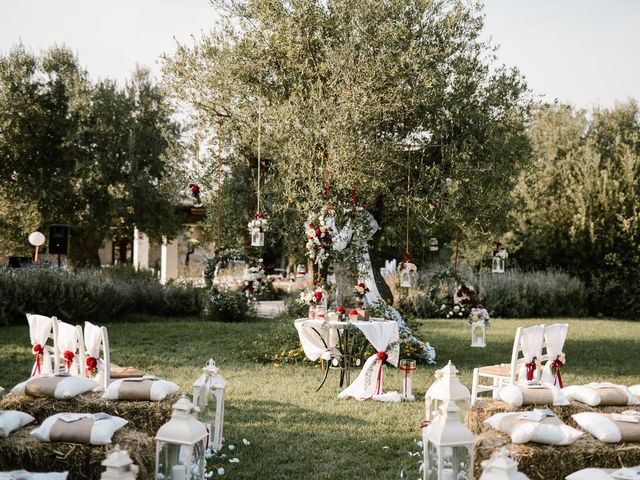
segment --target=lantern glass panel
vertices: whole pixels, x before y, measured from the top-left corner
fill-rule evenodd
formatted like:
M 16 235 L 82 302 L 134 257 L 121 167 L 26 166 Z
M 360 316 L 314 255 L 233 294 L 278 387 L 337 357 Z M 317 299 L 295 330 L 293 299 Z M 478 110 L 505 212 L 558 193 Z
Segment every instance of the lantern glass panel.
M 411 277 L 410 272 L 406 271 L 402 271 L 400 277 L 400 286 L 403 287 L 407 288 L 411 287 Z
M 458 416 L 462 424 L 467 425 L 467 416 L 470 409 L 470 399 L 460 399 L 454 401 L 454 402 L 458 408 Z M 440 412 L 440 408 L 444 402 L 438 399 L 430 399 L 430 407 L 428 412 L 431 418 L 427 418 L 428 421 L 430 421 Z
M 264 246 L 264 240 L 265 236 L 264 232 L 253 232 L 251 235 L 251 246 Z
M 492 273 L 504 273 L 504 259 L 498 256 L 494 256 L 493 258 L 492 265 Z
M 456 446 L 449 449 L 452 454 L 448 463 L 449 467 L 453 473 L 452 480 L 469 480 L 471 477 L 470 473 L 471 463 L 471 458 L 469 448 L 465 446 Z M 442 478 L 446 479 L 448 478 L 445 474 Z
M 192 458 L 188 455 L 188 451 L 184 446 L 168 443 L 164 443 L 160 451 L 157 480 L 188 480 L 187 472 L 191 469 Z
M 199 409 L 198 419 L 206 426 L 210 441 L 212 440 L 216 418 L 216 414 L 217 402 L 212 390 L 211 390 L 205 385 L 203 385 L 198 388 L 194 389 L 194 403 Z
M 439 461 L 438 450 L 436 446 L 432 443 L 428 443 L 427 448 L 427 455 L 425 469 L 425 480 L 438 480 L 438 469 Z

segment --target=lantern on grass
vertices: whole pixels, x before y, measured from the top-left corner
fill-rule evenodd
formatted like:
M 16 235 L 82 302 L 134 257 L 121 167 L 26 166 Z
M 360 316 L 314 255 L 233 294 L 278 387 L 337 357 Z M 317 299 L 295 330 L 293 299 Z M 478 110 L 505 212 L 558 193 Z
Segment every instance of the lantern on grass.
M 449 361 L 446 366 L 441 369 L 436 371 L 435 375 L 437 380 L 430 386 L 425 395 L 426 421 L 431 422 L 439 412 L 441 405 L 448 401 L 455 403 L 457 407 L 457 411 L 460 417 L 461 422 L 466 423 L 466 416 L 470 408 L 471 395 L 469 389 L 459 382 L 457 375 L 458 372 L 454 364 Z
M 508 257 L 508 253 L 502 246 L 501 242 L 496 242 L 494 249 L 492 252 L 492 273 L 505 273 L 505 261 Z
M 477 347 L 482 348 L 486 347 L 486 325 L 484 321 L 476 321 L 471 323 L 471 330 L 472 336 L 471 347 Z
M 205 452 L 208 434 L 205 424 L 195 419 L 195 407 L 186 396 L 182 396 L 173 406 L 173 412 L 170 420 L 159 428 L 155 438 L 156 444 L 156 461 L 155 478 L 159 480 L 204 480 L 205 464 Z
M 440 408 L 440 412 L 436 419 L 422 430 L 423 440 L 424 472 L 423 476 L 424 480 L 473 480 L 473 452 L 475 440 L 472 432 L 459 420 L 459 410 L 454 401 L 445 401 Z
M 429 249 L 431 252 L 435 252 L 439 251 L 439 244 L 437 238 L 433 237 L 430 240 L 429 245 Z
M 219 374 L 219 370 L 212 359 L 209 359 L 206 366 L 202 370 L 202 375 L 193 383 L 193 402 L 199 409 L 199 416 L 206 426 L 208 434 L 207 447 L 217 452 L 222 446 L 222 436 L 224 416 L 224 397 L 226 382 L 224 378 Z
M 503 447 L 499 452 L 494 452 L 489 460 L 484 460 L 481 464 L 483 472 L 479 480 L 529 480 L 529 477 L 522 473 L 518 472 L 517 468 L 518 464 L 516 461 L 509 457 L 506 448 Z
M 137 478 L 138 468 L 133 462 L 126 451 L 120 449 L 119 445 L 116 445 L 115 447 L 102 463 L 102 466 L 105 467 L 105 471 L 101 475 L 100 480 L 134 480 Z

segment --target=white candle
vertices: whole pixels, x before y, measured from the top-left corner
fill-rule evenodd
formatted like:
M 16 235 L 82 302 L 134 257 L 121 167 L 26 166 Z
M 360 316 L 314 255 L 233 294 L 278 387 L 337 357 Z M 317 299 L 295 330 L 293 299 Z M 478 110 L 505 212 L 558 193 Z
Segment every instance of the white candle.
M 171 480 L 186 480 L 186 466 L 182 465 L 176 465 L 172 467 Z
M 446 468 L 442 470 L 442 480 L 456 480 L 455 478 L 453 469 L 447 468 Z

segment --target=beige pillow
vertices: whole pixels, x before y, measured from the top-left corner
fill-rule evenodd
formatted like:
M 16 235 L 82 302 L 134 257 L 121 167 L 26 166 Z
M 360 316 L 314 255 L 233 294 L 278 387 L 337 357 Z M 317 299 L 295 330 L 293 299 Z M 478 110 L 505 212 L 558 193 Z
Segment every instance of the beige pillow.
M 501 388 L 498 393 L 500 399 L 510 405 L 517 407 L 525 405 L 533 405 L 562 406 L 571 404 L 568 400 L 562 393 L 559 388 L 548 384 L 538 387 L 534 387 L 522 385 L 512 385 Z
M 76 413 L 60 413 L 48 417 L 38 428 L 34 429 L 31 433 L 34 437 L 43 442 L 58 442 L 75 443 L 97 445 L 106 445 L 111 443 L 111 439 L 114 433 L 128 423 L 125 419 L 101 413 L 96 414 Z
M 565 387 L 562 391 L 567 398 L 581 402 L 591 406 L 614 406 L 639 405 L 640 401 L 626 386 L 609 383 L 591 383 L 586 385 Z
M 525 420 L 518 417 L 524 412 L 504 412 L 495 414 L 484 422 L 490 426 L 510 436 L 512 442 L 517 444 L 524 443 L 533 442 L 552 445 L 570 445 L 583 433 L 563 423 L 556 417 L 546 417 L 539 422 L 530 420 Z
M 163 400 L 168 396 L 179 391 L 179 387 L 175 383 L 159 379 L 155 377 L 147 376 L 143 378 L 132 378 L 116 380 L 109 385 L 102 396 L 103 399 L 110 400 L 149 401 L 159 401 Z
M 627 422 L 614 419 L 614 415 L 589 412 L 585 412 L 571 415 L 578 425 L 599 440 L 606 443 L 631 442 L 640 442 L 640 423 Z M 637 416 L 631 415 L 640 421 L 640 412 Z
M 76 396 L 83 393 L 91 391 L 98 386 L 97 382 L 91 379 L 75 376 L 70 376 L 66 375 L 46 375 L 33 377 L 28 380 L 17 385 L 10 392 L 14 394 L 24 394 L 35 397 L 45 397 L 65 400 Z

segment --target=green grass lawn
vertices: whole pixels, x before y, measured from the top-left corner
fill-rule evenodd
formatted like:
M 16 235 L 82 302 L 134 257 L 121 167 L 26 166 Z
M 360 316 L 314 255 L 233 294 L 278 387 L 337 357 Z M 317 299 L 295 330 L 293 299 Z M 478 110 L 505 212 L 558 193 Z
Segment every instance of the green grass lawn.
M 276 366 L 254 364 L 241 351 L 261 334 L 268 334 L 271 322 L 265 321 L 237 324 L 211 323 L 178 319 L 172 321 L 114 324 L 109 326 L 112 360 L 121 365 L 132 365 L 175 381 L 187 392 L 207 359 L 213 356 L 228 381 L 224 437 L 238 448 L 224 453 L 240 458 L 240 464 L 224 464 L 227 479 L 347 479 L 368 478 L 385 479 L 400 478 L 401 471 L 406 471 L 405 478 L 418 480 L 418 458 L 408 454 L 419 450 L 414 441 L 419 438 L 419 425 L 424 415 L 423 395 L 433 379 L 434 367 L 418 367 L 414 386 L 418 401 L 396 405 L 366 401 L 338 400 L 338 371 L 331 372 L 327 385 L 318 393 L 314 392 L 321 375 L 320 369 L 309 364 Z M 640 322 L 585 319 L 569 319 L 570 329 L 565 351 L 568 359 L 562 375 L 566 384 L 605 380 L 628 384 L 640 384 Z M 516 327 L 555 322 L 551 319 L 538 320 L 494 320 L 488 331 L 488 345 L 485 349 L 470 348 L 470 332 L 465 322 L 458 320 L 431 320 L 419 322 L 418 334 L 436 347 L 439 368 L 450 358 L 462 372 L 462 381 L 470 387 L 472 367 L 509 361 Z M 26 320 L 23 327 L 0 327 L 0 385 L 8 388 L 28 376 L 32 364 Z M 400 376 L 396 369 L 386 368 L 384 384 L 386 390 L 400 389 Z M 243 437 L 251 442 L 250 446 L 242 445 Z M 218 460 L 220 466 L 227 460 Z

